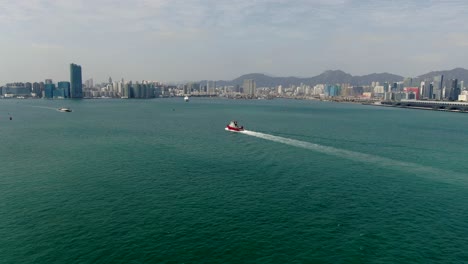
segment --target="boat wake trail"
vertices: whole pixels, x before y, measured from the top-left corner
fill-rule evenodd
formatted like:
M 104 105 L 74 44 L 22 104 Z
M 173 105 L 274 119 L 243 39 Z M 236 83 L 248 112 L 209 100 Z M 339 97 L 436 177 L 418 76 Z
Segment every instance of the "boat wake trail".
M 40 106 L 29 106 L 35 108 L 39 108 L 44 109 L 53 110 L 57 111 L 57 108 L 50 107 Z
M 447 171 L 414 163 L 400 161 L 378 156 L 352 151 L 326 146 L 308 142 L 272 135 L 253 131 L 245 130 L 240 133 L 247 135 L 292 146 L 306 149 L 325 154 L 339 157 L 354 161 L 372 164 L 387 168 L 416 173 L 423 177 L 446 182 L 455 183 L 461 183 L 468 186 L 468 176 L 457 172 Z

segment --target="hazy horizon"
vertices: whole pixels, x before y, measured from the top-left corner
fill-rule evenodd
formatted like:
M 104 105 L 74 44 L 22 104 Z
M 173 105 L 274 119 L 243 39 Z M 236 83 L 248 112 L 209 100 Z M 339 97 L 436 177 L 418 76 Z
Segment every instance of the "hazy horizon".
M 231 80 L 247 73 L 264 73 L 271 76 L 294 76 L 311 77 L 328 70 L 342 70 L 353 75 L 386 72 L 403 76 L 415 76 L 435 70 L 447 70 L 464 66 L 468 58 L 465 50 L 468 46 L 468 19 L 464 13 L 468 6 L 466 1 L 410 1 L 300 0 L 293 2 L 282 0 L 237 1 L 215 0 L 172 1 L 168 0 L 111 1 L 81 1 L 3 0 L 0 6 L 0 18 L 4 26 L 0 30 L 3 40 L 0 44 L 0 84 L 17 81 L 42 81 L 48 77 L 56 81 L 69 80 L 69 63 L 77 63 L 83 67 L 83 80 L 92 78 L 97 82 L 107 80 L 109 76 L 114 79 L 167 81 L 198 80 Z

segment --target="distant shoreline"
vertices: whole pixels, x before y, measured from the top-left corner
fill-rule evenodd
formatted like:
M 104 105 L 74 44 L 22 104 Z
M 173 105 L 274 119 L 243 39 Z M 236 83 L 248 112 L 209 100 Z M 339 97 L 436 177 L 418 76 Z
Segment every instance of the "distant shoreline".
M 362 103 L 362 105 L 378 106 L 383 107 L 397 108 L 408 109 L 425 110 L 432 111 L 445 112 L 464 113 L 468 113 L 468 111 L 457 110 L 443 109 L 437 109 L 425 107 L 406 106 L 389 105 L 385 104 L 372 104 Z

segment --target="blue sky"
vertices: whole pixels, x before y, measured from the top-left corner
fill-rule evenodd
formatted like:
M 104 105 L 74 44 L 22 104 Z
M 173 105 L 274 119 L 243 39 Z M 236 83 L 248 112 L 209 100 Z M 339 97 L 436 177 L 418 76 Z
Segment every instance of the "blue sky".
M 259 72 L 277 76 L 313 76 L 330 69 L 340 69 L 355 75 L 377 72 L 389 72 L 406 76 L 414 76 L 433 70 L 449 69 L 457 67 L 468 67 L 468 15 L 468 1 L 457 0 L 437 1 L 312 0 L 140 0 L 127 1 L 93 0 L 53 1 L 47 0 L 0 0 L 0 84 L 15 81 L 37 81 L 52 78 L 56 81 L 69 79 L 68 66 L 72 61 L 83 66 L 83 79 L 93 78 L 97 81 L 104 81 L 111 75 L 114 79 L 174 81 L 212 79 L 232 79 L 246 73 Z

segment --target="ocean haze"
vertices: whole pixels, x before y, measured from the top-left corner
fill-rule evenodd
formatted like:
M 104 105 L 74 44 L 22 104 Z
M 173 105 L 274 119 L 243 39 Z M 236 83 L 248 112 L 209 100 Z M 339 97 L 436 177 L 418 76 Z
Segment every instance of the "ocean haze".
M 120 1 L 115 2 L 99 1 L 3 0 L 0 6 L 0 18 L 3 24 L 0 30 L 2 37 L 0 45 L 0 83 L 19 81 L 35 81 L 51 78 L 58 81 L 68 79 L 68 63 L 76 63 L 83 66 L 83 79 L 93 78 L 97 81 L 106 80 L 109 76 L 120 79 L 172 81 L 189 80 L 229 80 L 248 72 L 264 72 L 279 76 L 312 76 L 320 74 L 324 69 L 340 69 L 353 75 L 364 75 L 374 72 L 389 72 L 404 76 L 413 76 L 436 69 L 448 69 L 465 66 L 468 58 L 465 50 L 468 44 L 468 19 L 464 13 L 468 6 L 467 1 L 410 1 L 302 0 L 293 2 L 284 0 L 258 1 L 239 0 L 234 3 L 226 0 L 184 1 L 154 0 Z

